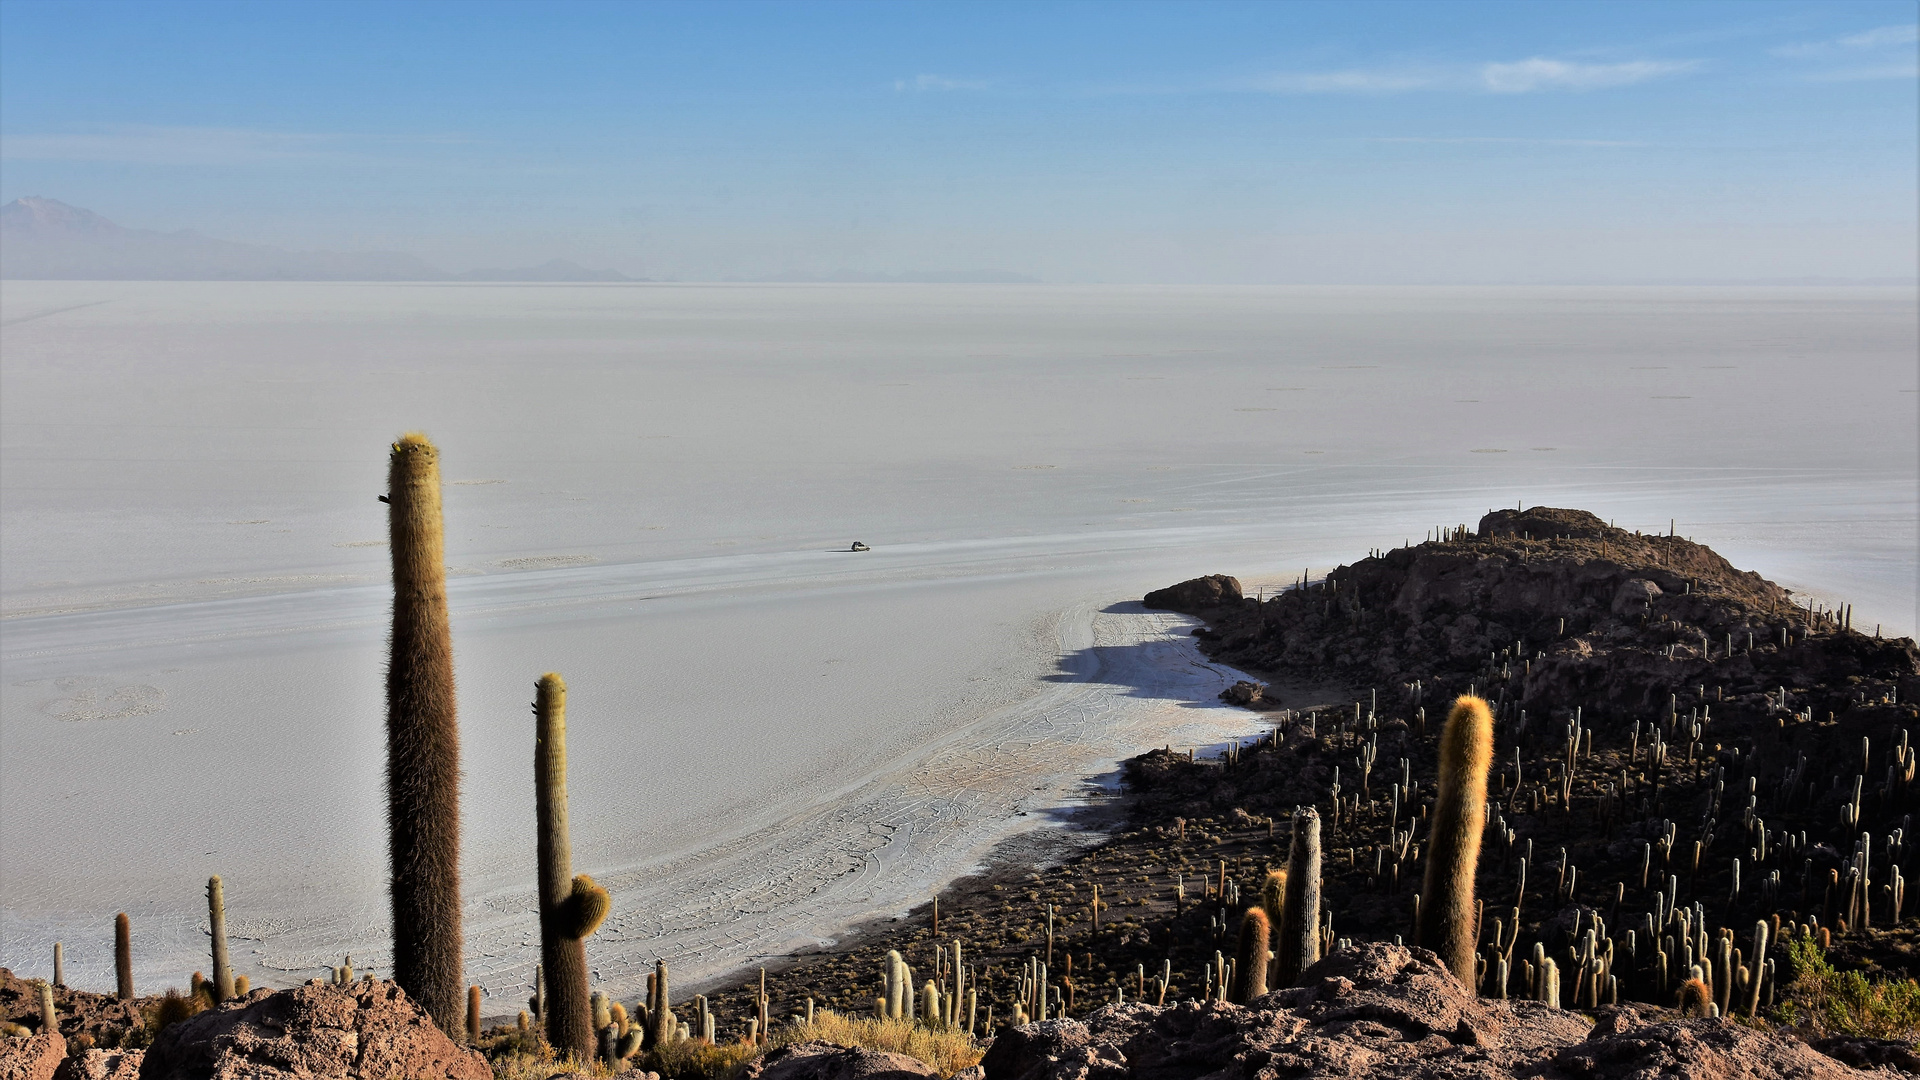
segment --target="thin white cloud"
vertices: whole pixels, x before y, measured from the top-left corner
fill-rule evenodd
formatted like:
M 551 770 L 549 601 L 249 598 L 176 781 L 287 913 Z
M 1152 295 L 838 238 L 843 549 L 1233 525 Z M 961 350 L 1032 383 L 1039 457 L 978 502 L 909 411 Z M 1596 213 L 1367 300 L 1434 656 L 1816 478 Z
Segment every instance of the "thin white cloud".
M 1405 136 L 1401 137 L 1369 137 L 1362 141 L 1379 143 L 1458 145 L 1523 145 L 1600 148 L 1622 148 L 1645 147 L 1652 144 L 1634 141 L 1586 139 L 1475 136 L 1438 137 Z
M 1920 78 L 1920 63 L 1905 63 L 1826 71 L 1809 74 L 1804 78 L 1810 82 L 1845 82 L 1909 79 Z
M 1776 56 L 1800 58 L 1823 58 L 1840 56 L 1850 52 L 1912 45 L 1920 41 L 1920 24 L 1899 24 L 1875 28 L 1859 33 L 1821 41 L 1796 43 L 1777 47 L 1769 51 Z
M 1482 88 L 1494 93 L 1512 94 L 1559 90 L 1581 91 L 1626 86 L 1686 73 L 1701 66 L 1699 61 L 1633 61 L 1617 63 L 1579 63 L 1536 57 L 1509 63 L 1488 63 L 1479 70 Z
M 920 74 L 911 79 L 895 80 L 894 87 L 895 91 L 916 93 L 927 92 L 974 91 L 988 89 L 990 84 L 983 80 L 972 80 L 958 79 L 932 74 Z
M 0 158 L 11 160 L 76 161 L 161 165 L 255 165 L 319 159 L 379 161 L 379 156 L 367 151 L 370 145 L 403 143 L 408 145 L 461 143 L 468 140 L 455 136 L 428 136 L 397 139 L 322 133 L 280 132 L 225 128 L 130 126 L 83 132 L 0 134 Z
M 1920 24 L 1906 24 L 1882 27 L 1838 39 L 1840 45 L 1852 48 L 1872 48 L 1920 43 Z
M 1277 73 L 1253 78 L 1240 85 L 1241 89 L 1284 94 L 1387 94 L 1438 88 L 1448 80 L 1436 73 L 1401 69 L 1350 69 L 1338 71 L 1313 73 Z

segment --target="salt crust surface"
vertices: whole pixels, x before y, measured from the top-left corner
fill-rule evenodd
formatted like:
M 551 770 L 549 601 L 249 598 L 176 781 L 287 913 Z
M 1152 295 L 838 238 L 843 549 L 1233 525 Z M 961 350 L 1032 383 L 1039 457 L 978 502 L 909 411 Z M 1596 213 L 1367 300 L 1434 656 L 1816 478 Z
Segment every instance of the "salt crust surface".
M 350 951 L 364 968 L 385 965 L 380 676 L 385 613 L 384 444 L 415 427 L 442 444 L 465 749 L 469 967 L 505 1010 L 523 994 L 532 959 L 531 682 L 549 668 L 568 676 L 576 866 L 615 888 L 615 912 L 589 949 L 602 983 L 630 997 L 657 955 L 685 986 L 907 907 L 1015 831 L 1056 819 L 1123 757 L 1151 744 L 1210 746 L 1252 729 L 1212 696 L 1237 675 L 1198 658 L 1181 617 L 1143 611 L 1128 598 L 1199 572 L 1229 572 L 1267 588 L 1513 501 L 1585 507 L 1628 527 L 1679 529 L 1794 589 L 1855 604 L 1855 626 L 1915 627 L 1915 302 L 1910 289 L 1183 289 L 992 286 L 490 286 L 8 282 L 0 286 L 0 877 L 0 962 L 34 974 L 60 939 L 76 986 L 111 985 L 111 915 L 133 915 L 141 980 L 174 984 L 204 964 L 204 876 L 224 875 L 237 964 L 260 984 L 298 981 Z

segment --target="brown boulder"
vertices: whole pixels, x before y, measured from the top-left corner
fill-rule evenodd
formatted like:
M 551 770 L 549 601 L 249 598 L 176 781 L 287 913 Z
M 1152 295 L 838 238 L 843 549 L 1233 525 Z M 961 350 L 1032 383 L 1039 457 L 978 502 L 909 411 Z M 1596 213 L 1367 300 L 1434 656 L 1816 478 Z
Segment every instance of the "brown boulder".
M 1188 614 L 1202 615 L 1224 606 L 1239 604 L 1243 598 L 1241 586 L 1236 577 L 1215 574 L 1188 580 L 1172 586 L 1150 592 L 1143 599 L 1144 606 L 1151 609 L 1170 610 Z
M 815 1041 L 781 1046 L 754 1061 L 741 1073 L 741 1080 L 938 1080 L 939 1073 L 926 1063 L 905 1055 Z
M 28 1037 L 0 1037 L 0 1080 L 52 1080 L 67 1052 L 66 1040 L 57 1032 L 48 1032 Z
M 56 1080 L 138 1080 L 145 1052 L 137 1049 L 123 1050 L 90 1049 L 81 1054 L 70 1057 L 65 1061 L 56 1075 Z
M 261 990 L 165 1028 L 147 1052 L 139 1075 L 145 1080 L 261 1080 L 279 1076 L 351 1078 L 355 1080 L 386 1080 L 390 1077 L 446 1077 L 458 1080 L 492 1080 L 492 1071 L 482 1054 L 452 1042 L 398 986 L 388 981 L 363 981 L 346 988 L 315 979 L 293 990 Z

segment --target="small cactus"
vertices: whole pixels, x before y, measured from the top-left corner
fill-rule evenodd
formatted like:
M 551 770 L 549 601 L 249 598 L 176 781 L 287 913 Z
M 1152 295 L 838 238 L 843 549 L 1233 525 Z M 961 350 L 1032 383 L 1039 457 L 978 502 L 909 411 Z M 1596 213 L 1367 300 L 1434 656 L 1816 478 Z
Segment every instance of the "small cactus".
M 482 990 L 480 985 L 469 985 L 467 997 L 467 1035 L 469 1043 L 477 1043 L 481 1035 L 481 1018 Z
M 37 986 L 38 992 L 38 1001 L 41 1017 L 41 1032 L 58 1032 L 58 1016 L 54 1005 L 53 987 L 45 982 L 39 982 Z
M 115 918 L 115 958 L 117 982 L 116 997 L 120 1000 L 132 1000 L 135 996 L 131 954 L 131 940 L 130 921 L 128 915 L 122 911 Z
M 1235 966 L 1235 984 L 1230 993 L 1230 1000 L 1244 1005 L 1266 993 L 1269 958 L 1270 923 L 1266 911 L 1260 906 L 1249 907 L 1242 917 Z
M 1701 1016 L 1710 1016 L 1717 1011 L 1712 999 L 1712 990 L 1701 978 L 1690 978 L 1683 983 L 1679 992 L 1677 1007 L 1682 1016 L 1696 1015 Z
M 244 998 L 249 994 L 251 989 L 249 977 L 243 974 L 234 977 L 234 993 L 236 998 Z

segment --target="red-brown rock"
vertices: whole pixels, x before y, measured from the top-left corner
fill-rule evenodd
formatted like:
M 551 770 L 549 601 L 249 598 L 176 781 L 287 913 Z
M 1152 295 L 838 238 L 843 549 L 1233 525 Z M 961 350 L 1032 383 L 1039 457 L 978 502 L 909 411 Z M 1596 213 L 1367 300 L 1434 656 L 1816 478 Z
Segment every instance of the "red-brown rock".
M 166 1028 L 147 1052 L 140 1075 L 145 1080 L 267 1080 L 274 1077 L 336 1077 L 354 1080 L 385 1080 L 390 1077 L 447 1077 L 456 1080 L 491 1080 L 492 1071 L 480 1052 L 456 1044 L 436 1027 L 429 1016 L 390 981 L 363 981 L 346 988 L 315 980 L 283 992 L 262 990 Z
M 137 1049 L 125 1050 L 91 1049 L 66 1059 L 56 1075 L 56 1080 L 138 1080 L 145 1052 Z
M 1789 1036 L 1765 1033 L 1718 1019 L 1689 1019 L 1647 1025 L 1596 1038 L 1565 1048 L 1555 1055 L 1553 1063 L 1559 1075 L 1580 1080 L 1745 1080 L 1849 1080 L 1863 1074 Z
M 0 1037 L 0 1080 L 52 1080 L 67 1052 L 66 1040 L 57 1032 L 47 1032 L 27 1037 Z
M 927 1064 L 906 1055 L 814 1041 L 780 1047 L 752 1062 L 741 1074 L 741 1080 L 938 1080 L 939 1073 Z

